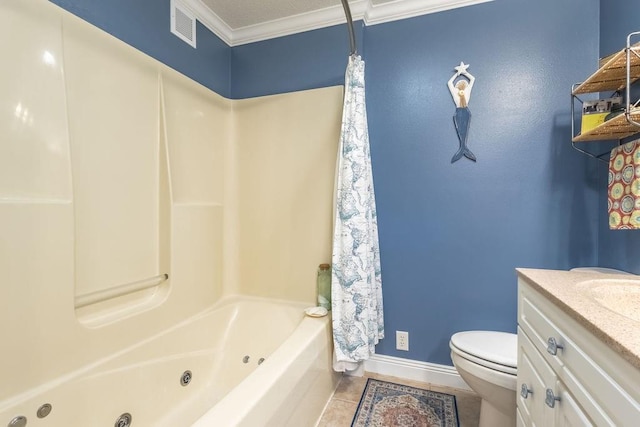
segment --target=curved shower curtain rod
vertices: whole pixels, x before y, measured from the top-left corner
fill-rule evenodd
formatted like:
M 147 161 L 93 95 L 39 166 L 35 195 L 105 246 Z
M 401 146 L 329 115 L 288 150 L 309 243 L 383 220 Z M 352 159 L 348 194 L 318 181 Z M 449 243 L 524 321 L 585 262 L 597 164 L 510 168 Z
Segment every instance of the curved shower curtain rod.
M 354 56 L 357 52 L 356 43 L 353 25 L 352 17 L 349 5 L 347 0 L 341 0 L 346 18 L 348 26 L 349 37 L 350 43 L 350 54 Z

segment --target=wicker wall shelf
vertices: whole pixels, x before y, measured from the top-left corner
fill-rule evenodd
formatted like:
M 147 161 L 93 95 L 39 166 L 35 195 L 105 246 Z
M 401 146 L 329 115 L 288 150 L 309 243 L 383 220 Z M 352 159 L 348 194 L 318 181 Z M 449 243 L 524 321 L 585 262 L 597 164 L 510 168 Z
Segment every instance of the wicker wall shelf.
M 615 91 L 625 88 L 627 83 L 626 72 L 626 61 L 627 57 L 625 48 L 614 55 L 601 67 L 573 91 L 573 95 L 606 91 Z M 640 43 L 637 43 L 630 47 L 631 52 L 630 57 L 631 66 L 630 67 L 630 80 L 633 82 L 640 78 Z
M 614 140 L 621 140 L 630 136 L 640 133 L 640 108 L 633 105 L 630 101 L 630 90 L 629 86 L 640 78 L 640 43 L 631 44 L 631 38 L 640 36 L 640 32 L 628 34 L 626 47 L 620 51 L 600 61 L 600 68 L 582 83 L 577 84 L 572 87 L 571 117 L 572 143 L 573 148 L 583 153 L 600 160 L 605 153 L 598 156 L 576 147 L 575 142 Z M 581 94 L 614 91 L 620 91 L 626 88 L 625 105 L 625 112 L 609 120 L 586 132 L 576 135 L 575 116 L 575 101 L 584 102 L 577 96 Z
M 628 122 L 624 114 L 620 114 L 614 118 L 603 123 L 587 132 L 578 135 L 573 138 L 573 142 L 599 141 L 606 140 L 619 140 L 627 137 L 639 132 L 640 128 Z M 635 122 L 640 122 L 640 108 L 632 108 L 630 112 L 631 117 Z

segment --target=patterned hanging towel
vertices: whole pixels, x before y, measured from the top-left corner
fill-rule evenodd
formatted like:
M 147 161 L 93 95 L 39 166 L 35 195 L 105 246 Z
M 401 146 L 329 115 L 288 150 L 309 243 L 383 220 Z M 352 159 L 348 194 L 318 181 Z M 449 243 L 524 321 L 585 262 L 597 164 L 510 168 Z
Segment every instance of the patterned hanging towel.
M 608 176 L 608 202 L 609 226 L 611 230 L 630 229 L 640 229 L 640 139 L 617 147 L 611 151 Z

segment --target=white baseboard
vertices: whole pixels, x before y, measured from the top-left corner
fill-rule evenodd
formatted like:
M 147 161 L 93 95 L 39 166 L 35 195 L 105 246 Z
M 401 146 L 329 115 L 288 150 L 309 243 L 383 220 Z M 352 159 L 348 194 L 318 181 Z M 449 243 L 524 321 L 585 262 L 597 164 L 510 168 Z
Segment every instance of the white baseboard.
M 404 379 L 429 383 L 437 386 L 454 388 L 471 391 L 469 387 L 461 378 L 454 367 L 407 359 L 383 355 L 374 355 L 364 362 L 364 370 L 367 372 L 397 377 Z

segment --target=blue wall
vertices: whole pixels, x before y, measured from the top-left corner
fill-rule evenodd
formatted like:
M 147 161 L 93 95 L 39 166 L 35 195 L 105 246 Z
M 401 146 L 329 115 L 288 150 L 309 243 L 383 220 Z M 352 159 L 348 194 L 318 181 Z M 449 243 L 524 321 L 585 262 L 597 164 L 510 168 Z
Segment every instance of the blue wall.
M 49 0 L 56 4 L 173 68 L 225 97 L 230 97 L 230 48 L 221 40 L 198 22 L 196 30 L 197 50 L 170 33 L 170 0 L 53 0 Z
M 599 0 L 497 0 L 479 5 L 370 27 L 358 26 L 358 46 L 365 59 L 371 148 L 378 207 L 387 337 L 378 347 L 378 353 L 450 365 L 448 342 L 450 335 L 458 330 L 485 329 L 516 331 L 516 267 L 558 268 L 597 264 L 598 164 L 570 147 L 569 86 L 592 72 L 599 54 Z M 229 48 L 200 26 L 197 38 L 208 40 L 195 51 L 168 32 L 168 0 L 161 0 L 161 7 L 143 7 L 140 1 L 54 0 L 74 12 L 225 96 L 242 98 L 333 85 L 343 82 L 349 42 L 343 25 L 247 45 Z M 460 61 L 472 64 L 469 71 L 477 77 L 470 104 L 472 118 L 469 146 L 478 158 L 477 164 L 464 159 L 452 165 L 449 160 L 459 146 L 452 122 L 454 105 L 445 84 Z M 410 353 L 395 351 L 394 330 L 410 331 Z M 133 11 L 127 19 L 122 10 Z M 133 28 L 143 23 L 143 31 Z
M 374 175 L 377 195 L 387 332 L 389 337 L 378 346 L 379 353 L 450 365 L 448 342 L 450 335 L 459 330 L 480 329 L 516 331 L 516 266 L 562 269 L 596 263 L 597 227 L 595 162 L 570 148 L 569 95 L 571 84 L 592 68 L 598 54 L 598 0 L 555 1 L 497 0 L 490 3 L 366 28 L 367 95 Z M 449 160 L 459 146 L 451 119 L 455 108 L 445 83 L 461 60 L 471 64 L 470 70 L 477 78 L 469 106 L 473 116 L 468 144 L 479 160 L 476 164 L 463 159 L 452 165 Z M 394 330 L 410 331 L 410 353 L 395 351 Z
M 609 230 L 608 225 L 607 202 L 607 165 L 601 164 L 599 172 L 599 192 L 598 211 L 600 215 L 599 246 L 599 264 L 606 267 L 616 268 L 640 274 L 640 230 Z M 601 0 L 601 24 L 600 55 L 604 56 L 622 49 L 626 44 L 626 37 L 630 32 L 640 31 L 640 11 L 637 0 Z M 640 41 L 640 37 L 635 37 L 632 42 Z
M 345 24 L 240 46 L 232 48 L 232 75 L 231 96 L 236 99 L 324 87 L 344 84 L 344 76 L 350 49 L 347 28 Z M 354 22 L 355 34 L 359 47 L 358 52 L 363 53 L 363 26 L 362 21 Z
M 618 51 L 625 47 L 627 35 L 632 32 L 640 31 L 640 11 L 637 0 L 601 0 L 600 9 L 601 19 L 600 26 L 600 56 L 605 56 Z M 639 41 L 640 37 L 634 37 L 633 42 Z

